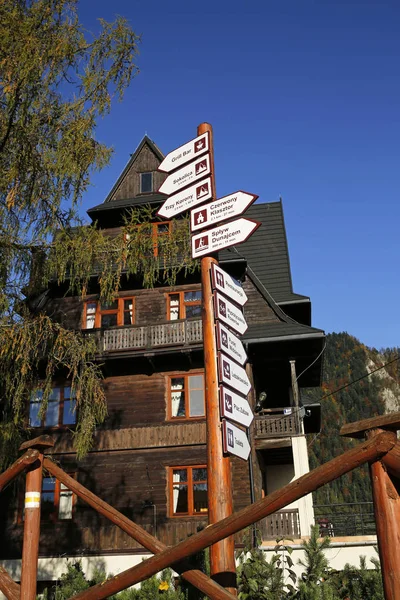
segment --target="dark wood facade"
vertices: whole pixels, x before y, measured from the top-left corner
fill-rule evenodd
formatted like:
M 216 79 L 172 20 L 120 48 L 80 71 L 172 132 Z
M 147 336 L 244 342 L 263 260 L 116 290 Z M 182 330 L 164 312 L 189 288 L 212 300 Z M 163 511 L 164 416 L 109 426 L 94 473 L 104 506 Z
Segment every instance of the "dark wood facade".
M 132 300 L 132 323 L 87 329 L 87 302 L 95 303 L 97 298 L 95 281 L 87 299 L 69 296 L 55 286 L 50 290 L 45 310 L 54 319 L 73 329 L 82 329 L 97 340 L 99 361 L 103 364 L 108 411 L 106 422 L 98 429 L 93 450 L 78 463 L 72 447 L 72 437 L 68 428 L 47 430 L 55 439 L 54 458 L 70 473 L 74 473 L 81 483 L 167 544 L 173 544 L 207 524 L 207 514 L 173 517 L 171 507 L 171 467 L 202 466 L 206 465 L 206 435 L 204 415 L 185 418 L 171 418 L 170 399 L 171 378 L 200 374 L 203 368 L 201 317 L 171 320 L 169 312 L 169 294 L 180 292 L 199 291 L 201 287 L 199 272 L 173 287 L 159 286 L 149 290 L 142 289 L 136 280 L 122 281 L 119 298 Z M 248 299 L 244 312 L 250 329 L 243 339 L 247 346 L 250 374 L 254 381 L 254 391 L 249 399 L 254 409 L 263 391 L 267 396 L 251 428 L 253 481 L 250 476 L 250 462 L 232 459 L 234 509 L 239 510 L 268 491 L 263 473 L 267 467 L 262 455 L 263 450 L 290 444 L 290 438 L 303 433 L 298 414 L 284 415 L 283 409 L 292 405 L 289 359 L 299 361 L 300 368 L 317 358 L 322 346 L 323 333 L 287 317 L 270 296 L 262 283 L 248 272 L 243 283 Z M 135 542 L 78 500 L 74 505 L 72 519 L 43 521 L 40 554 L 46 556 L 143 552 Z M 124 208 L 142 204 L 146 196 L 140 193 L 139 173 L 152 172 L 154 189 L 158 188 L 164 176 L 155 172 L 162 156 L 157 147 L 145 138 L 104 203 L 88 212 L 102 227 L 112 222 L 118 226 Z M 7 543 L 1 545 L 1 558 L 18 558 L 21 552 L 22 528 L 18 504 L 18 490 L 14 486 L 7 495 L 8 505 L 0 525 Z M 264 537 L 287 535 L 297 538 L 300 532 L 297 511 L 291 510 L 271 518 L 260 525 Z M 302 381 L 302 385 L 314 385 L 320 376 L 321 362 L 317 360 Z M 147 195 L 147 200 L 153 204 L 161 202 L 155 193 Z M 38 435 L 39 429 L 34 428 L 31 436 Z M 245 256 L 250 265 L 252 256 Z

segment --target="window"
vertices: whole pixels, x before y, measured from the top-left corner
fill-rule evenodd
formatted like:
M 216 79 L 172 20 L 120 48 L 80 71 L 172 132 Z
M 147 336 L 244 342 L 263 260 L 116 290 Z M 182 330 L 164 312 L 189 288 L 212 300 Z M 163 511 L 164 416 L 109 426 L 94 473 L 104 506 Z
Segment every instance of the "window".
M 170 231 L 170 222 L 158 222 L 152 224 L 153 234 L 153 241 L 154 255 L 156 258 L 159 254 L 159 246 L 160 240 L 162 236 L 169 235 Z
M 188 516 L 204 514 L 208 512 L 207 493 L 207 471 L 206 466 L 179 467 L 174 467 L 170 468 L 169 478 L 170 492 L 170 516 L 179 516 L 188 515 Z
M 63 484 L 55 478 L 47 476 L 42 478 L 41 503 L 41 517 L 43 521 L 56 520 L 69 520 L 73 518 L 74 507 L 76 502 L 76 495 Z M 25 491 L 21 489 L 20 498 L 20 508 L 18 512 L 18 523 L 23 522 L 25 509 L 24 506 Z M 76 473 L 69 473 L 70 476 L 76 479 Z
M 76 498 L 72 491 L 67 488 L 64 484 L 52 477 L 43 477 L 42 488 L 42 496 L 41 500 L 42 504 L 41 513 L 42 518 L 46 519 L 67 520 L 72 519 L 73 515 L 73 508 Z
M 75 413 L 76 401 L 75 396 L 69 385 L 53 387 L 49 397 L 46 413 L 42 418 L 40 415 L 40 411 L 43 395 L 43 390 L 37 388 L 31 393 L 29 411 L 29 427 L 58 427 L 75 425 L 76 421 L 76 411 Z
M 132 325 L 134 322 L 134 298 L 119 298 L 110 303 L 101 303 L 95 300 L 90 300 L 85 303 L 83 318 L 83 329 L 102 328 L 106 328 L 127 325 Z
M 201 290 L 188 291 L 176 292 L 168 294 L 168 312 L 167 319 L 172 320 L 191 318 L 200 318 L 202 308 L 201 304 L 202 300 L 202 295 Z
M 205 416 L 204 381 L 204 376 L 202 372 L 198 374 L 182 375 L 173 376 L 168 378 L 169 384 L 169 419 L 183 419 L 201 417 Z
M 151 193 L 153 190 L 153 173 L 151 172 L 146 172 L 144 173 L 140 173 L 140 193 Z

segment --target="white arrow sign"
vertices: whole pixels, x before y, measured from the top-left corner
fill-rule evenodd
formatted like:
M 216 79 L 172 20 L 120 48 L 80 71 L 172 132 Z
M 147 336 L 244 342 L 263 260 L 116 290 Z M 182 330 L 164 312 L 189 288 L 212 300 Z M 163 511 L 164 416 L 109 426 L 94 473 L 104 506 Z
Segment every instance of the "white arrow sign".
M 214 310 L 215 316 L 241 335 L 247 330 L 248 326 L 241 309 L 234 305 L 223 296 L 217 292 L 214 293 Z
M 166 218 L 170 218 L 210 199 L 212 196 L 211 177 L 207 177 L 207 178 L 188 188 L 171 196 L 166 200 L 157 213 L 160 216 Z
M 226 353 L 230 357 L 237 361 L 240 365 L 244 365 L 247 359 L 247 356 L 243 345 L 240 339 L 225 327 L 218 321 L 216 325 L 217 341 L 217 349 Z
M 219 395 L 220 393 L 220 403 L 221 417 L 227 418 L 247 427 L 249 427 L 253 420 L 254 416 L 247 400 L 231 391 L 231 390 L 220 385 Z
M 210 174 L 210 155 L 206 153 L 206 155 L 191 163 L 185 166 L 168 176 L 159 189 L 159 193 L 163 194 L 170 195 Z
M 236 220 L 192 236 L 192 258 L 197 258 L 246 241 L 262 223 L 245 218 L 241 218 Z
M 249 456 L 251 448 L 245 432 L 239 428 L 224 419 L 222 423 L 223 439 L 223 452 L 235 455 L 245 460 L 247 460 Z
M 240 191 L 230 195 L 214 201 L 205 205 L 200 208 L 191 211 L 191 232 L 206 228 L 219 222 L 241 215 L 250 205 L 254 203 L 259 196 Z
M 240 283 L 235 279 L 214 263 L 211 266 L 212 283 L 213 289 L 219 290 L 226 296 L 241 306 L 242 306 L 246 303 L 248 299 Z
M 236 391 L 245 396 L 251 391 L 251 385 L 245 369 L 244 369 L 223 354 L 218 351 L 218 363 L 219 379 L 222 383 L 231 387 Z
M 209 150 L 209 134 L 207 132 L 203 134 L 167 154 L 166 156 L 159 166 L 157 170 L 168 173 L 173 170 L 200 156 Z

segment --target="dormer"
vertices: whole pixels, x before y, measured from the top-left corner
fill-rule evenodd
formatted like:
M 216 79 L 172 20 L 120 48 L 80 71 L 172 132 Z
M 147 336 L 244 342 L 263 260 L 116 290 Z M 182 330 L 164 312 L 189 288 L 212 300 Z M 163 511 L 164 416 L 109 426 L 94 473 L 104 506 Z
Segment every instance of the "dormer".
M 157 191 L 166 177 L 166 174 L 156 171 L 164 156 L 154 142 L 146 135 L 132 155 L 126 166 L 103 203 L 88 210 L 88 214 L 93 221 L 97 221 L 100 227 L 115 227 L 121 225 L 124 213 L 131 207 L 147 204 L 160 204 L 165 200 L 165 196 L 159 195 Z

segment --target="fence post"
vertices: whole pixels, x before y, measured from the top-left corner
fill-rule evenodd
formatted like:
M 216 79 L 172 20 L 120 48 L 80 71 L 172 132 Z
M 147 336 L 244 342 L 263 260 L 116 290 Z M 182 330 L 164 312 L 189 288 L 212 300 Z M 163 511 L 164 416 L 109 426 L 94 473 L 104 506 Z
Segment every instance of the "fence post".
M 20 600 L 35 600 L 36 596 L 37 578 L 38 561 L 40 530 L 40 504 L 42 485 L 42 473 L 43 453 L 46 447 L 50 447 L 54 445 L 53 440 L 48 436 L 40 436 L 21 445 L 20 450 L 33 448 L 38 450 L 38 456 L 36 461 L 28 468 L 26 478 L 23 546 L 21 574 L 21 587 Z

